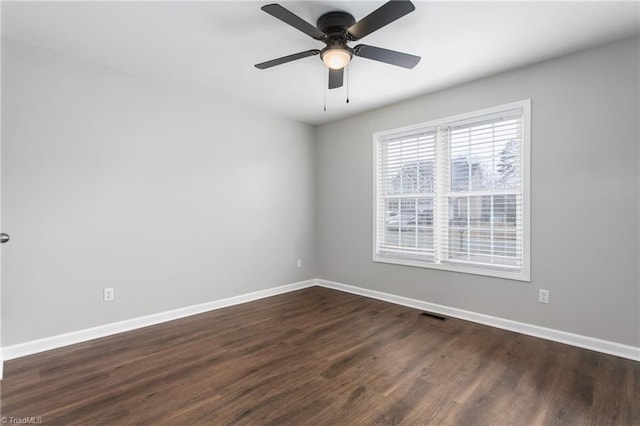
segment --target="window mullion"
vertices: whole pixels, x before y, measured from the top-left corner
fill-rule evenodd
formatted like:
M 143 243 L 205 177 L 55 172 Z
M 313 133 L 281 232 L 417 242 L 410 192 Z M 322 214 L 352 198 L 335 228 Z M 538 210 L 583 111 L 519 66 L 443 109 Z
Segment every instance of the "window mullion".
M 491 235 L 490 242 L 490 253 L 492 257 L 494 256 L 495 252 L 495 233 L 494 210 L 494 204 L 495 198 L 493 195 L 489 197 L 490 201 L 490 237 Z
M 434 233 L 436 254 L 435 259 L 436 263 L 441 263 L 445 255 L 446 250 L 445 245 L 447 240 L 448 230 L 448 204 L 446 199 L 449 183 L 448 151 L 447 134 L 448 132 L 446 128 L 438 127 L 436 134 L 436 178 L 435 187 L 436 191 L 434 213 Z

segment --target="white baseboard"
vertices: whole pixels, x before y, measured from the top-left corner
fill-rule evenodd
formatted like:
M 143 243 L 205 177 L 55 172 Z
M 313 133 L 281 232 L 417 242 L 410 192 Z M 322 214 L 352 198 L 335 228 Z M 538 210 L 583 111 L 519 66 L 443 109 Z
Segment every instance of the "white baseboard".
M 568 332 L 510 320 L 419 300 L 335 282 L 319 279 L 315 282 L 320 286 L 346 292 L 364 296 L 396 304 L 470 321 L 524 334 L 583 348 L 621 357 L 640 362 L 640 347 L 636 347 Z
M 223 299 L 140 317 L 63 334 L 22 343 L 5 347 L 0 350 L 4 360 L 8 360 L 74 344 L 83 342 L 169 321 L 230 306 L 244 303 L 313 286 L 317 284 L 315 279 L 304 281 L 263 290 Z M 2 368 L 0 362 L 0 373 Z
M 634 360 L 640 362 L 640 348 L 632 346 L 534 325 L 482 314 L 396 295 L 320 279 L 313 279 L 300 282 L 182 308 L 95 327 L 0 348 L 0 380 L 3 372 L 3 361 L 12 359 L 120 333 L 226 307 L 248 302 L 309 287 L 316 285 L 380 300 L 400 305 L 453 317 L 533 336 Z

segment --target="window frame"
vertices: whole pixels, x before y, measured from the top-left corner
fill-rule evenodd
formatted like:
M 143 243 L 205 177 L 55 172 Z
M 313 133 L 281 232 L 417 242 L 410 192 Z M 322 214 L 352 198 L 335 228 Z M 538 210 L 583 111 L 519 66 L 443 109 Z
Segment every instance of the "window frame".
M 531 99 L 526 99 L 519 101 L 425 122 L 394 129 L 373 133 L 373 247 L 372 260 L 375 262 L 417 267 L 486 276 L 521 281 L 530 282 L 530 177 L 531 143 Z M 378 255 L 378 204 L 380 200 L 379 175 L 381 164 L 378 163 L 381 139 L 402 133 L 408 133 L 417 132 L 426 128 L 442 128 L 463 121 L 508 111 L 515 109 L 522 109 L 522 140 L 521 144 L 522 172 L 522 268 L 515 271 L 498 268 L 494 269 L 488 266 L 465 265 L 452 262 L 441 263 L 437 260 L 429 261 L 416 260 Z M 441 173 L 437 167 L 446 145 L 437 135 L 436 139 L 436 177 Z M 436 199 L 446 196 L 437 180 Z M 434 222 L 434 238 L 439 238 L 440 230 Z M 439 215 L 439 206 L 434 212 L 434 216 Z

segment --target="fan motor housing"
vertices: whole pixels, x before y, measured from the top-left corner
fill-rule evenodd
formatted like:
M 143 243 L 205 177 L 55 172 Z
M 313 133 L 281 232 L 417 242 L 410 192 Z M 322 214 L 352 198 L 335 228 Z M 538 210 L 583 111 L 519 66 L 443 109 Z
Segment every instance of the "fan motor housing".
M 333 12 L 329 12 L 319 17 L 317 21 L 317 28 L 329 36 L 336 34 L 340 34 L 346 37 L 347 29 L 352 26 L 356 22 L 354 17 L 347 12 L 335 11 Z

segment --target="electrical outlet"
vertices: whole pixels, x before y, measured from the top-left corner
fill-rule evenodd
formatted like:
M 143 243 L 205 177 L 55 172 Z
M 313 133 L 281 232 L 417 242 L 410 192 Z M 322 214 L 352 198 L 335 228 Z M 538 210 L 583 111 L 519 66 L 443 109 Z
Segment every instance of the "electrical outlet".
M 539 289 L 539 303 L 549 304 L 549 290 L 545 289 Z
M 106 302 L 113 301 L 114 299 L 114 289 L 112 288 L 104 288 L 103 291 L 103 301 Z
M 302 268 L 303 264 L 303 260 L 301 259 L 297 259 L 297 264 L 296 262 L 297 268 Z

